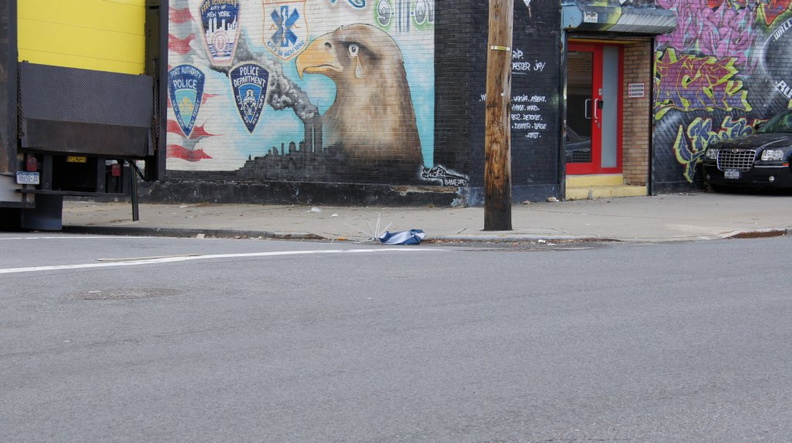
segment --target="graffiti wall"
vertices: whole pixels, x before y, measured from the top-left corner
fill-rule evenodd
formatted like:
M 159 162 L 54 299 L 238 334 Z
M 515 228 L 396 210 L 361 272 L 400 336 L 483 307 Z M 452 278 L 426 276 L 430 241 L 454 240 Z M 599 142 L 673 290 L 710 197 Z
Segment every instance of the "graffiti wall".
M 514 201 L 543 200 L 552 195 L 558 195 L 559 171 L 559 141 L 561 111 L 560 80 L 560 53 L 558 49 L 561 41 L 560 12 L 557 1 L 535 2 L 527 1 L 514 1 L 510 105 L 510 132 L 512 176 L 512 197 Z M 485 157 L 484 146 L 486 131 L 485 122 L 486 108 L 486 57 L 477 61 L 472 91 L 479 94 L 472 98 L 470 119 L 471 135 L 474 145 L 470 170 L 472 180 L 471 187 L 483 186 Z M 481 33 L 475 51 L 486 56 L 488 50 L 488 23 L 484 21 L 480 26 Z M 483 195 L 472 188 L 468 200 L 471 205 L 484 204 Z M 484 19 L 488 17 L 488 2 L 479 2 L 480 14 Z
M 658 37 L 655 55 L 654 162 L 654 179 L 658 192 L 697 181 L 696 165 L 707 145 L 715 141 L 752 132 L 754 125 L 773 114 L 792 105 L 792 0 L 766 2 L 754 0 L 657 0 L 658 6 L 676 11 L 678 18 L 678 28 L 674 33 Z
M 434 165 L 434 0 L 172 0 L 170 6 L 169 39 L 168 171 L 226 171 L 244 179 L 286 181 L 443 184 L 443 179 L 455 176 L 464 182 L 467 178 Z

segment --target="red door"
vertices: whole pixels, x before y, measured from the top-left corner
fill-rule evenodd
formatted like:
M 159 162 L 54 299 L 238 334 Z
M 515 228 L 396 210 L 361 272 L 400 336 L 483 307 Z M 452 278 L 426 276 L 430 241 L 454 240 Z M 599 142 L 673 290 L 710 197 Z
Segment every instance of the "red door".
M 621 173 L 621 49 L 613 45 L 570 43 L 567 60 L 567 136 L 565 142 L 566 172 L 570 175 L 609 173 Z

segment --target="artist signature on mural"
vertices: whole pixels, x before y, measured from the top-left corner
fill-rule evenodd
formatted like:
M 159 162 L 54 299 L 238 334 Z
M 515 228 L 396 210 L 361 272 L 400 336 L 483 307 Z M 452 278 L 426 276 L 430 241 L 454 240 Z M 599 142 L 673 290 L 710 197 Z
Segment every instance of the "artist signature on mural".
M 468 177 L 448 170 L 442 166 L 436 166 L 430 169 L 424 168 L 421 174 L 421 179 L 427 181 L 433 181 L 442 183 L 443 186 L 468 186 L 469 182 Z

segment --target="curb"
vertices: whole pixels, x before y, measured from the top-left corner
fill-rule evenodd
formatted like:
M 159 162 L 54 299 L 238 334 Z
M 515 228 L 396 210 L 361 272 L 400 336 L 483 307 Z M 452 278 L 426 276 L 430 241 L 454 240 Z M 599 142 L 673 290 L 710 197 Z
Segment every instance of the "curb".
M 728 236 L 725 238 L 739 239 L 762 238 L 779 237 L 783 236 L 792 235 L 792 228 L 781 228 L 775 229 L 772 228 L 768 229 L 764 229 L 749 231 L 741 231 Z
M 427 236 L 422 243 L 429 244 L 458 243 L 569 243 L 654 242 L 667 242 L 698 241 L 712 239 L 743 239 L 780 237 L 792 235 L 792 228 L 770 228 L 747 231 L 735 231 L 726 235 L 714 237 L 674 238 L 658 240 L 636 239 L 632 240 L 607 237 L 575 236 L 545 236 L 530 234 L 493 235 L 487 234 L 474 236 L 466 235 Z M 219 238 L 254 238 L 284 240 L 343 242 L 349 240 L 342 238 L 330 238 L 307 232 L 282 232 L 247 230 L 219 229 L 160 228 L 109 226 L 90 226 L 71 225 L 62 227 L 62 232 L 77 234 L 84 234 L 124 236 L 142 236 L 188 238 L 202 237 Z
M 294 233 L 280 232 L 222 229 L 196 229 L 174 228 L 151 228 L 127 227 L 82 226 L 63 226 L 62 232 L 77 234 L 116 235 L 117 236 L 145 236 L 187 238 L 200 236 L 222 238 L 255 238 L 301 240 L 329 240 L 316 234 L 296 232 Z
M 68 225 L 62 227 L 62 232 L 76 234 L 87 234 L 117 236 L 144 236 L 186 238 L 192 238 L 201 236 L 215 238 L 254 238 L 288 240 L 306 240 L 340 242 L 349 241 L 344 238 L 330 238 L 306 232 L 281 232 L 225 229 L 152 228 L 146 227 L 102 226 Z M 475 236 L 453 235 L 432 237 L 428 235 L 422 243 L 430 244 L 453 243 L 516 243 L 523 242 L 540 243 L 544 242 L 563 243 L 596 242 L 619 242 L 623 240 L 597 237 L 551 236 L 511 234 L 513 235 L 481 235 Z
M 602 242 L 622 242 L 623 240 L 605 237 L 575 236 L 547 236 L 528 234 L 513 234 L 504 236 L 494 235 L 464 236 L 458 235 L 453 235 L 433 237 L 424 240 L 425 243 L 435 243 L 474 242 L 499 243 L 518 243 L 522 242 L 541 243 L 545 242 L 562 243 Z

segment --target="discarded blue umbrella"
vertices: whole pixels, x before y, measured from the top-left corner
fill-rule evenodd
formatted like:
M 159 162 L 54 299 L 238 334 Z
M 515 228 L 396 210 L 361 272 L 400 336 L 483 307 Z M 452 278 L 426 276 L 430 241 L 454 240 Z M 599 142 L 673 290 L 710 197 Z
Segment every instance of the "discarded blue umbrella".
M 424 231 L 419 229 L 412 229 L 408 231 L 402 231 L 391 233 L 389 231 L 385 231 L 379 238 L 381 243 L 391 245 L 416 245 L 420 244 L 425 235 Z

